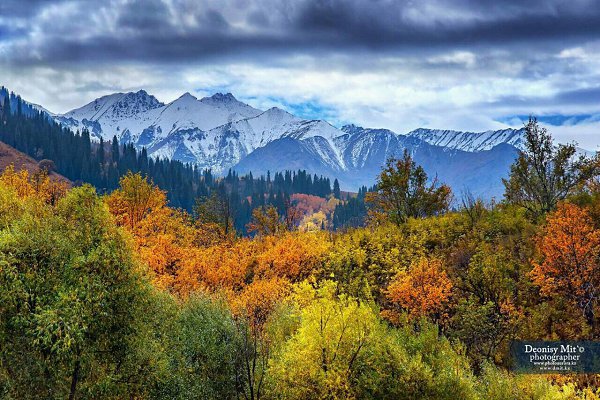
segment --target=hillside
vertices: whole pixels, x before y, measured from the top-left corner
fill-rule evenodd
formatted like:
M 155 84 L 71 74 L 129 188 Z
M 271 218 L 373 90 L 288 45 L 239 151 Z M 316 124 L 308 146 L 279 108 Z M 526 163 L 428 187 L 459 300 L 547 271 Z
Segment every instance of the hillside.
M 17 171 L 25 169 L 31 174 L 35 172 L 39 169 L 39 164 L 36 160 L 29 156 L 0 141 L 0 172 L 4 171 L 8 166 L 13 165 Z M 65 177 L 53 171 L 49 175 L 52 180 L 61 180 L 70 183 L 70 181 Z

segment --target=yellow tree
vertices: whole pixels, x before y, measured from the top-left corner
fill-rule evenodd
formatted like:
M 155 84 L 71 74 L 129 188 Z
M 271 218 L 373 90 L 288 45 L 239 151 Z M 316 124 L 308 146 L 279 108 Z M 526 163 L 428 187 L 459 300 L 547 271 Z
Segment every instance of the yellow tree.
M 111 212 L 116 218 L 117 223 L 133 230 L 140 221 L 153 210 L 156 210 L 166 206 L 166 194 L 145 177 L 138 173 L 129 172 L 120 179 L 120 187 L 112 193 L 105 199 Z
M 474 398 L 466 361 L 455 354 L 446 340 L 440 340 L 437 330 L 425 324 L 419 335 L 390 328 L 380 320 L 374 308 L 369 304 L 344 295 L 336 295 L 335 283 L 325 281 L 320 289 L 315 290 L 307 283 L 298 285 L 293 301 L 295 307 L 291 314 L 297 322 L 297 327 L 291 337 L 276 351 L 269 364 L 268 394 L 274 398 L 285 399 L 376 399 L 385 398 L 402 399 L 417 398 L 440 399 L 463 399 Z M 428 360 L 436 360 L 427 366 Z M 423 349 L 415 352 L 416 347 Z
M 282 398 L 325 398 L 336 399 L 357 398 L 356 377 L 367 370 L 365 366 L 369 365 L 372 370 L 378 368 L 373 359 L 378 350 L 373 349 L 379 345 L 377 332 L 381 329 L 375 313 L 366 305 L 345 297 L 336 299 L 334 285 L 328 284 L 315 293 L 308 284 L 300 285 L 298 296 L 300 323 L 299 329 L 285 345 L 280 354 L 272 361 L 270 370 L 273 378 L 273 391 L 279 393 Z
M 65 196 L 69 185 L 64 180 L 53 180 L 48 176 L 48 172 L 44 169 L 40 169 L 32 174 L 24 168 L 17 172 L 12 164 L 4 170 L 0 176 L 0 182 L 16 191 L 17 195 L 22 198 L 35 197 L 51 205 L 55 205 L 61 198 Z
M 281 219 L 275 207 L 271 205 L 264 208 L 257 208 L 252 211 L 252 220 L 247 225 L 247 229 L 249 233 L 255 233 L 260 236 L 271 235 L 277 234 L 285 230 L 286 230 L 286 224 Z

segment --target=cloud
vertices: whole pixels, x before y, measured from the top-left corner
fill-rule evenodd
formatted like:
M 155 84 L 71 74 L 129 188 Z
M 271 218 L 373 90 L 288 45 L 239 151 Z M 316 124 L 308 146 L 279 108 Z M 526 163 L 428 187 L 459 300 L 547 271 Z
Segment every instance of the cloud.
M 526 95 L 514 95 L 498 96 L 491 101 L 477 105 L 478 108 L 483 108 L 494 109 L 501 113 L 517 109 L 522 109 L 529 115 L 553 115 L 560 114 L 565 115 L 600 112 L 600 86 L 595 86 L 563 91 L 550 89 L 549 93 L 541 93 L 537 95 L 530 94 Z
M 138 32 L 150 32 L 161 28 L 170 21 L 171 18 L 168 6 L 162 0 L 135 0 L 126 2 L 118 16 L 117 25 L 121 26 L 126 29 L 131 29 Z
M 572 90 L 560 93 L 556 98 L 557 101 L 562 103 L 577 104 L 591 104 L 596 105 L 600 104 L 600 85 L 595 87 L 583 88 L 582 89 Z
M 588 122 L 575 125 L 547 126 L 548 130 L 557 141 L 563 142 L 575 142 L 580 147 L 592 151 L 600 151 L 600 142 L 598 139 L 600 132 L 600 122 L 596 121 L 597 122 Z
M 590 1 L 572 0 L 567 7 L 560 1 L 498 2 L 425 0 L 421 2 L 382 0 L 368 2 L 356 0 L 304 0 L 282 3 L 273 0 L 253 1 L 232 0 L 220 2 L 207 0 L 196 2 L 181 0 L 115 0 L 104 3 L 88 1 L 65 2 L 55 1 L 35 1 L 26 8 L 20 0 L 4 0 L 2 11 L 7 27 L 13 20 L 28 19 L 30 29 L 28 37 L 10 43 L 15 53 L 8 61 L 37 64 L 61 61 L 77 62 L 86 57 L 97 61 L 102 59 L 170 61 L 204 60 L 214 57 L 237 57 L 240 51 L 247 56 L 253 52 L 310 53 L 321 51 L 347 51 L 420 52 L 429 53 L 450 48 L 459 51 L 493 45 L 499 48 L 520 47 L 536 47 L 536 51 L 596 37 L 600 34 L 600 10 Z M 52 19 L 42 17 L 44 13 L 52 13 Z M 73 12 L 64 12 L 69 7 Z
M 404 132 L 421 126 L 476 130 L 510 126 L 515 115 L 600 114 L 600 7 L 595 0 L 528 0 L 479 1 L 473 0 L 301 0 L 284 2 L 272 0 L 115 0 L 106 1 L 6 0 L 0 2 L 0 62 L 3 84 L 54 111 L 63 112 L 111 92 L 145 89 L 167 102 L 188 90 L 204 96 L 218 90 L 232 92 L 239 98 L 263 109 L 276 104 L 315 119 L 319 115 L 337 124 L 352 122 Z

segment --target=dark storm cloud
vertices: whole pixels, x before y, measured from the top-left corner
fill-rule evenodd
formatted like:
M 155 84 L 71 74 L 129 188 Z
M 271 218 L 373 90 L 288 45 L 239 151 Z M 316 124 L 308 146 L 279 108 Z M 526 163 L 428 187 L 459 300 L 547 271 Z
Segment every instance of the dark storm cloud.
M 357 51 L 374 50 L 400 54 L 420 52 L 427 53 L 451 49 L 474 49 L 483 52 L 488 45 L 510 49 L 537 46 L 537 51 L 566 45 L 573 41 L 591 40 L 600 36 L 600 7 L 595 1 L 474 1 L 460 0 L 450 1 L 332 0 L 298 1 L 283 3 L 275 0 L 253 1 L 225 1 L 147 0 L 99 2 L 83 1 L 75 2 L 4 0 L 0 4 L 0 32 L 10 30 L 13 23 L 27 28 L 20 33 L 20 41 L 11 42 L 11 37 L 0 39 L 10 50 L 2 57 L 13 64 L 39 64 L 88 60 L 171 61 L 205 60 L 215 57 L 262 57 L 268 52 L 313 54 L 323 50 L 351 54 Z M 55 14 L 50 18 L 35 20 L 41 12 L 53 8 Z M 57 6 L 69 5 L 68 16 L 61 16 Z
M 297 30 L 305 33 L 320 32 L 347 42 L 357 41 L 368 45 L 398 47 L 406 46 L 435 45 L 497 44 L 507 42 L 524 42 L 585 37 L 592 38 L 600 34 L 600 5 L 592 1 L 573 1 L 569 2 L 543 1 L 427 1 L 420 2 L 398 1 L 349 2 L 341 0 L 324 0 L 305 3 L 295 22 Z
M 123 27 L 141 31 L 147 31 L 159 29 L 170 17 L 170 13 L 168 8 L 164 2 L 160 0 L 136 0 L 128 3 L 124 6 L 119 16 L 117 24 Z
M 583 89 L 568 91 L 561 93 L 557 96 L 557 101 L 561 103 L 578 104 L 600 104 L 600 87 L 592 87 Z
M 269 26 L 269 21 L 265 13 L 261 10 L 257 10 L 250 13 L 247 18 L 247 22 L 251 25 L 258 26 L 265 28 Z
M 0 3 L 0 15 L 6 17 L 15 18 L 19 18 L 30 17 L 38 12 L 43 6 L 48 6 L 49 2 L 46 0 L 28 0 L 24 1 L 12 0 L 6 0 L 1 2 Z M 61 1 L 57 1 L 54 3 L 58 3 Z
M 503 96 L 492 101 L 480 104 L 482 106 L 513 108 L 519 108 L 525 110 L 532 110 L 544 107 L 559 106 L 565 104 L 580 106 L 598 106 L 600 103 L 600 86 L 588 88 L 562 91 L 553 95 L 545 96 L 520 96 L 516 95 L 510 96 Z

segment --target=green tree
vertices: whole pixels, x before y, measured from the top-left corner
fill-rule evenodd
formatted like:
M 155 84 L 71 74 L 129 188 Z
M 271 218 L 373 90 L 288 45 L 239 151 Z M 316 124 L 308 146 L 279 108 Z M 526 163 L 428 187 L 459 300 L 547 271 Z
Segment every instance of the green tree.
M 23 213 L 12 218 L 7 227 L 0 231 L 0 388 L 8 398 L 58 398 L 62 399 L 137 396 L 141 396 L 148 387 L 148 382 L 154 374 L 154 345 L 148 332 L 151 324 L 148 318 L 157 313 L 152 308 L 152 290 L 144 278 L 140 275 L 127 241 L 113 223 L 107 209 L 89 185 L 72 190 L 53 209 L 38 202 L 26 204 Z
M 224 304 L 201 295 L 193 295 L 181 306 L 169 335 L 168 357 L 170 361 L 165 384 L 157 386 L 153 398 L 176 399 L 236 399 L 238 392 L 237 377 L 241 375 L 239 351 L 240 340 L 236 326 L 229 310 Z
M 194 207 L 194 214 L 198 222 L 205 224 L 212 224 L 217 226 L 222 230 L 224 237 L 233 232 L 233 211 L 231 202 L 228 196 L 224 190 L 214 190 L 210 196 L 198 198 Z
M 558 202 L 566 198 L 573 190 L 598 173 L 599 161 L 597 157 L 590 159 L 583 156 L 576 157 L 576 147 L 572 144 L 562 145 L 564 144 L 555 145 L 546 128 L 539 126 L 537 119 L 531 117 L 525 127 L 525 148 L 511 167 L 509 178 L 503 180 L 505 188 L 505 198 L 510 203 L 519 205 L 525 208 L 535 217 L 542 215 L 555 209 Z
M 409 153 L 405 151 L 403 157 L 399 160 L 389 159 L 386 165 L 379 175 L 376 186 L 377 190 L 367 194 L 366 202 L 371 203 L 370 216 L 375 219 L 385 216 L 398 225 L 402 224 L 409 218 L 420 218 L 440 213 L 448 209 L 451 198 L 451 189 L 446 185 L 439 185 L 436 178 L 429 184 L 427 175 L 421 166 L 416 165 Z
M 333 190 L 333 194 L 336 199 L 340 199 L 341 198 L 341 194 L 340 187 L 339 183 L 337 179 L 335 179 L 334 182 Z

